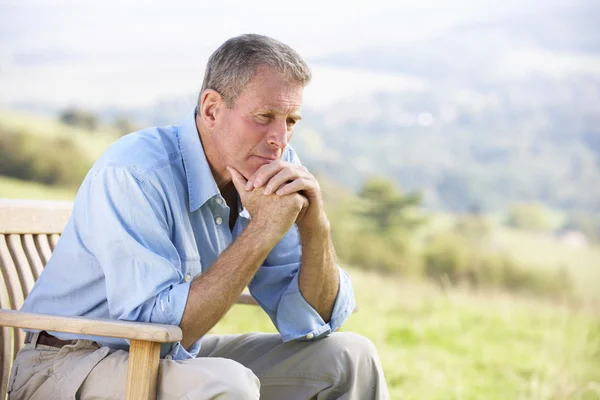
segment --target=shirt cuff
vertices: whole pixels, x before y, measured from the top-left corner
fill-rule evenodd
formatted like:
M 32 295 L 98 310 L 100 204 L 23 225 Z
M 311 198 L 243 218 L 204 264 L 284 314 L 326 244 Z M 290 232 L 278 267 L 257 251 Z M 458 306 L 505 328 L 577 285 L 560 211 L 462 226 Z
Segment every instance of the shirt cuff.
M 330 322 L 326 323 L 313 307 L 309 304 L 300 292 L 299 283 L 299 273 L 297 273 L 284 293 L 278 306 L 277 313 L 277 327 L 284 342 L 290 341 L 295 339 L 302 340 L 315 340 L 326 336 L 340 327 L 347 319 L 353 311 L 355 303 L 353 289 L 348 275 L 342 269 L 338 267 L 339 277 L 339 287 Z
M 150 322 L 164 324 L 179 326 L 187 301 L 192 281 L 179 284 L 166 289 L 159 294 L 152 313 Z M 161 345 L 161 358 L 176 360 L 182 360 L 195 358 L 199 352 L 201 345 L 201 338 L 195 342 L 187 349 L 182 346 L 180 342 L 172 343 L 166 343 Z
M 180 342 L 166 344 L 165 347 L 161 346 L 161 356 L 159 357 L 169 360 L 184 360 L 189 359 L 196 358 L 200 350 L 201 346 L 202 338 L 201 338 L 195 342 L 187 349 L 182 346 Z
M 188 297 L 191 285 L 191 281 L 175 285 L 164 290 L 159 294 L 151 315 L 150 322 L 171 325 L 179 325 L 181 321 Z

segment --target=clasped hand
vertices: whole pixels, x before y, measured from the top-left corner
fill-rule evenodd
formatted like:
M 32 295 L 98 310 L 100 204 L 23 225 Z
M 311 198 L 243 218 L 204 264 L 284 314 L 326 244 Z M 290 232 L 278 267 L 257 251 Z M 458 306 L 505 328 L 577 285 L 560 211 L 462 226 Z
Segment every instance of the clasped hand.
M 240 197 L 242 204 L 250 213 L 253 220 L 258 220 L 272 229 L 280 229 L 283 236 L 295 221 L 300 230 L 307 229 L 314 229 L 324 222 L 323 205 L 319 186 L 317 180 L 304 166 L 293 164 L 280 160 L 276 160 L 258 168 L 252 176 L 247 180 L 235 169 L 228 167 L 234 185 Z

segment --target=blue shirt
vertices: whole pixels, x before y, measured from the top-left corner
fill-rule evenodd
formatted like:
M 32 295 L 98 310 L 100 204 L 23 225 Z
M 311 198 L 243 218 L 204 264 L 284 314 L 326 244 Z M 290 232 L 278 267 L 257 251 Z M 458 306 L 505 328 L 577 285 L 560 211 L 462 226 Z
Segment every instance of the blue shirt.
M 195 123 L 195 111 L 191 111 L 180 125 L 145 129 L 125 136 L 110 146 L 89 171 L 75 198 L 72 214 L 48 263 L 22 307 L 22 311 L 71 316 L 80 316 L 179 325 L 182 317 L 193 278 L 205 272 L 249 223 L 247 211 L 238 209 L 239 216 L 232 231 L 228 225 L 230 211 L 216 184 L 206 159 Z M 348 275 L 339 267 L 339 290 L 330 322 L 326 323 L 300 293 L 298 279 L 301 257 L 301 246 L 297 229 L 294 225 L 272 250 L 249 284 L 249 291 L 276 326 L 284 341 L 323 337 L 340 327 L 355 307 L 353 290 Z M 186 350 L 178 343 L 163 345 L 160 352 L 163 357 L 168 354 L 174 359 L 185 359 L 197 356 L 201 345 L 201 338 Z M 115 349 L 128 349 L 127 340 L 57 333 L 52 333 L 62 339 L 80 338 L 93 340 Z M 289 145 L 282 157 L 286 162 L 299 163 L 298 157 Z

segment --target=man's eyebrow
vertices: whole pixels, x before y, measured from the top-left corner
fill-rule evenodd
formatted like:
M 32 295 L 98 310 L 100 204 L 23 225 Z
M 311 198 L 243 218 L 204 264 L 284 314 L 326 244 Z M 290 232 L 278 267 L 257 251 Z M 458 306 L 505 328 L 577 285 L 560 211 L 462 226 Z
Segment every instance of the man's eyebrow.
M 281 109 L 274 107 L 266 107 L 261 109 L 260 109 L 259 113 L 264 114 L 278 115 L 282 115 L 286 112 Z M 294 119 L 294 120 L 298 121 L 302 119 L 302 116 L 298 113 L 293 112 L 295 113 L 290 114 L 289 117 Z

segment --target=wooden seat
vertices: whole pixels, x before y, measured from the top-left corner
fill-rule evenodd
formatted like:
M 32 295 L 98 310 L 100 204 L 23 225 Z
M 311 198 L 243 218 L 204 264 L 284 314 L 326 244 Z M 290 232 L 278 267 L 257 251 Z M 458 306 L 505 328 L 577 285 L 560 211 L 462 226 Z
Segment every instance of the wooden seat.
M 24 343 L 24 332 L 19 328 L 24 328 L 124 338 L 131 342 L 127 383 L 127 399 L 155 399 L 160 343 L 180 341 L 182 333 L 180 328 L 176 326 L 107 320 L 95 320 L 81 317 L 73 318 L 18 312 L 27 296 L 50 258 L 62 231 L 71 213 L 72 203 L 64 202 L 0 199 L 0 395 L 0 399 L 6 399 L 8 382 L 12 361 Z M 243 293 L 237 302 L 241 304 L 257 304 L 248 293 Z

